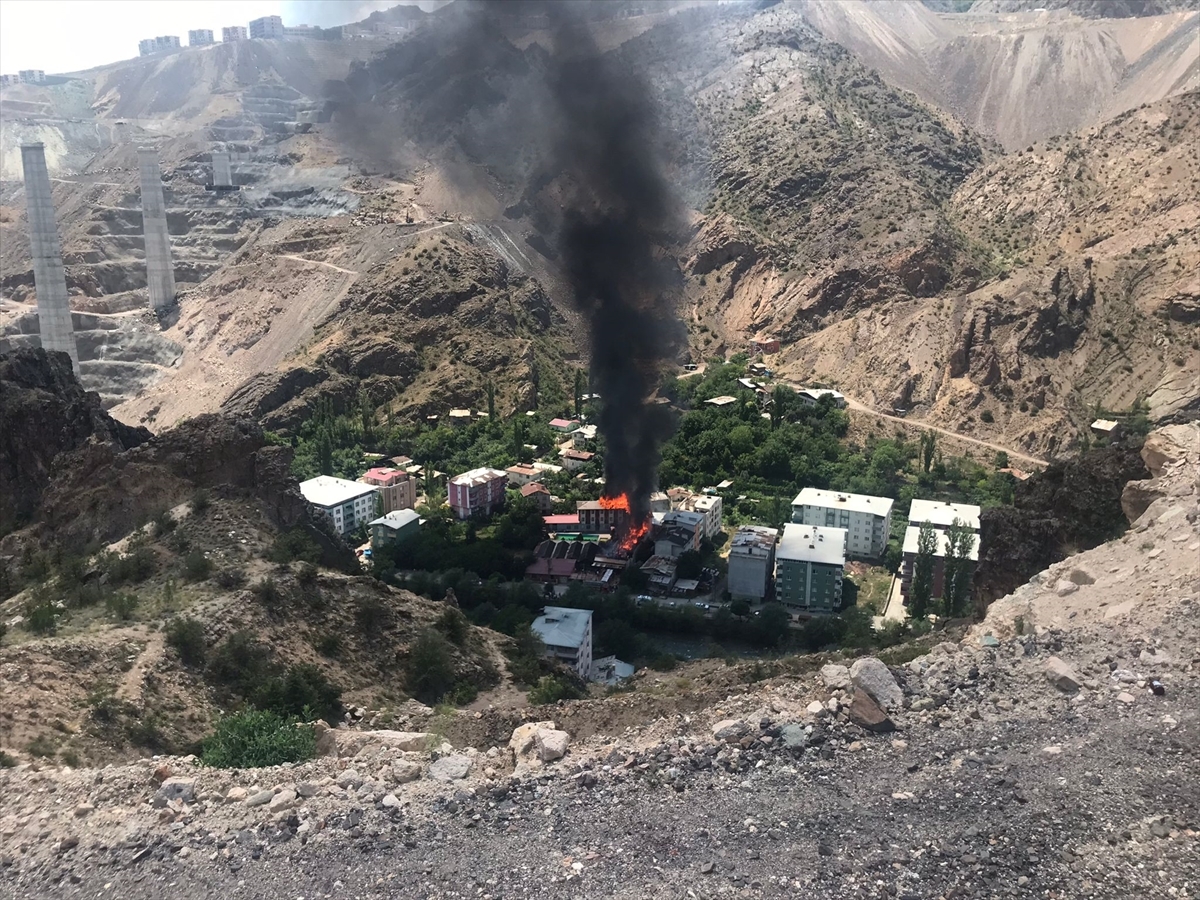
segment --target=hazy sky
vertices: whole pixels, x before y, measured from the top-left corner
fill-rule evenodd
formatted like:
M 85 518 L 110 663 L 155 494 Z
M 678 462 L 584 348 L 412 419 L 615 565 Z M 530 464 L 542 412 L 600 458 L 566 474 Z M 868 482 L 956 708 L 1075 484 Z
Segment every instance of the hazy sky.
M 327 26 L 357 21 L 377 9 L 385 9 L 407 0 L 0 0 L 0 73 L 15 73 L 20 69 L 42 69 L 49 73 L 71 72 L 137 56 L 139 39 L 161 35 L 177 35 L 186 46 L 188 29 L 212 29 L 219 42 L 221 26 L 246 25 L 252 19 L 267 15 L 281 15 L 285 25 L 305 24 Z

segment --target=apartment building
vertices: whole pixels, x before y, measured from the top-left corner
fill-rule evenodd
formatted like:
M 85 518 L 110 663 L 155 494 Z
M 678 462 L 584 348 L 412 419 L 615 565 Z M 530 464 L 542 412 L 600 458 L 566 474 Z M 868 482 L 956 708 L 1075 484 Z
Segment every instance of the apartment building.
M 821 614 L 837 612 L 841 608 L 843 575 L 846 556 L 846 530 L 842 528 L 794 524 L 787 524 L 776 550 L 775 581 L 776 599 L 792 611 L 807 614 Z
M 531 627 L 545 645 L 547 657 L 555 659 L 570 667 L 585 679 L 589 678 L 592 662 L 593 639 L 592 622 L 592 612 L 587 610 L 553 607 L 545 607 L 542 614 L 535 619 Z
M 139 56 L 149 56 L 179 50 L 181 46 L 180 38 L 176 36 L 158 36 L 139 41 Z
M 370 542 L 373 550 L 377 550 L 385 546 L 404 540 L 419 533 L 420 521 L 416 512 L 410 509 L 397 509 L 369 522 Z
M 361 525 L 366 524 L 379 515 L 380 499 L 376 487 L 355 481 L 323 475 L 300 483 L 300 492 L 315 512 L 325 516 L 333 525 L 335 531 L 340 535 L 349 534 Z
M 919 527 L 927 521 L 937 530 L 946 531 L 956 520 L 978 534 L 980 527 L 981 508 L 977 505 L 918 499 L 914 498 L 911 502 L 908 519 L 909 525 Z
M 284 37 L 284 28 L 281 16 L 266 16 L 257 19 L 251 20 L 249 24 L 249 35 L 251 39 L 280 39 Z
M 215 43 L 213 30 L 207 29 L 196 29 L 188 31 L 188 44 L 191 47 L 204 46 Z
M 900 592 L 906 603 L 911 593 L 919 544 L 920 526 L 911 524 L 906 530 L 904 537 Z M 946 529 L 937 529 L 935 525 L 936 543 L 934 554 L 934 564 L 930 597 L 934 599 L 941 599 L 944 593 L 945 581 L 945 559 L 949 545 L 949 536 Z M 970 552 L 967 554 L 972 564 L 970 576 L 973 580 L 974 564 L 978 563 L 980 543 L 978 533 L 972 541 Z
M 507 472 L 487 467 L 480 467 L 461 474 L 448 481 L 448 502 L 458 519 L 467 519 L 477 514 L 488 515 L 503 505 L 508 481 Z
M 845 529 L 847 534 L 846 552 L 850 557 L 867 558 L 880 558 L 885 553 L 890 534 L 893 500 L 889 498 L 805 488 L 792 502 L 792 523 Z
M 385 515 L 396 510 L 412 509 L 415 505 L 416 497 L 416 481 L 408 472 L 400 469 L 384 467 L 377 467 L 369 470 L 358 481 L 375 487 L 380 494 L 382 511 Z
M 732 598 L 756 601 L 763 601 L 768 595 L 775 568 L 776 529 L 763 526 L 744 526 L 735 533 L 731 542 L 728 560 L 728 589 Z
M 233 42 L 243 40 L 247 40 L 249 36 L 248 29 L 243 26 L 222 27 L 222 42 Z

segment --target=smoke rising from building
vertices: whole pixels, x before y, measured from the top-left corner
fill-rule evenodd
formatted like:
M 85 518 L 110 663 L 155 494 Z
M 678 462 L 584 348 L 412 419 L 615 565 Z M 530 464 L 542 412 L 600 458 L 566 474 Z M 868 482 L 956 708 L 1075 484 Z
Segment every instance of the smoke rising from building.
M 554 7 L 555 52 L 547 74 L 553 104 L 554 166 L 567 192 L 557 243 L 576 304 L 589 323 L 592 380 L 604 403 L 598 426 L 605 439 L 606 496 L 628 495 L 633 520 L 640 523 L 649 516 L 649 497 L 656 486 L 661 444 L 669 435 L 675 422 L 667 407 L 650 402 L 659 382 L 663 362 L 674 353 L 677 328 L 671 294 L 671 266 L 658 256 L 658 248 L 671 241 L 677 226 L 678 206 L 657 151 L 659 122 L 647 88 L 613 55 L 599 53 L 584 29 L 561 5 Z

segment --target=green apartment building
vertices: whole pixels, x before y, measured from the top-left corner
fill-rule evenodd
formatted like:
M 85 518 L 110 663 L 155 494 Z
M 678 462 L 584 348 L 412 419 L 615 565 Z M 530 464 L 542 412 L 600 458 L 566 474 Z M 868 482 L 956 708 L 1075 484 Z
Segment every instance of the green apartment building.
M 837 612 L 841 608 L 843 573 L 846 555 L 846 530 L 842 528 L 794 524 L 786 524 L 775 554 L 776 598 L 791 612 L 811 615 Z

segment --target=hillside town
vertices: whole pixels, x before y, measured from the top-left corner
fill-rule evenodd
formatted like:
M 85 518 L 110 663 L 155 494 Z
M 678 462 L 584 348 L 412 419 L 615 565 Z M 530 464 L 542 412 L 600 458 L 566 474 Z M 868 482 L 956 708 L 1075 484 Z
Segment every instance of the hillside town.
M 732 616 L 753 621 L 767 610 L 782 609 L 788 626 L 799 627 L 816 618 L 838 615 L 859 603 L 860 581 L 871 580 L 881 594 L 869 609 L 874 628 L 902 625 L 911 618 L 925 619 L 936 607 L 944 615 L 960 614 L 971 591 L 972 572 L 980 557 L 980 504 L 913 496 L 900 511 L 896 497 L 804 486 L 783 511 L 783 522 L 730 520 L 722 514 L 727 504 L 748 502 L 734 478 L 697 488 L 675 484 L 650 494 L 648 520 L 632 540 L 633 516 L 629 508 L 605 498 L 601 464 L 605 450 L 591 413 L 601 405 L 599 395 L 587 394 L 571 415 L 549 415 L 544 421 L 551 444 L 522 446 L 525 460 L 502 468 L 482 465 L 452 474 L 406 455 L 363 454 L 370 466 L 356 480 L 323 474 L 302 481 L 299 489 L 313 510 L 354 547 L 363 567 L 377 571 L 394 559 L 399 547 L 419 536 L 429 520 L 463 523 L 475 535 L 495 529 L 500 518 L 524 509 L 534 524 L 517 577 L 537 588 L 546 603 L 530 626 L 542 638 L 546 653 L 588 681 L 617 682 L 634 668 L 616 657 L 593 660 L 591 611 L 555 605 L 563 600 L 636 589 L 636 604 L 708 618 Z M 845 409 L 845 396 L 828 387 L 798 387 L 776 384 L 764 362 L 734 363 L 725 366 L 749 375 L 736 377 L 738 396 L 719 394 L 700 403 L 724 416 L 744 404 L 762 419 L 771 421 L 775 402 L 811 414 Z M 463 408 L 430 418 L 431 428 L 497 427 L 489 412 Z M 534 423 L 543 414 L 531 410 L 513 419 Z M 547 486 L 568 484 L 571 496 L 561 495 Z M 580 490 L 600 499 L 572 499 Z

